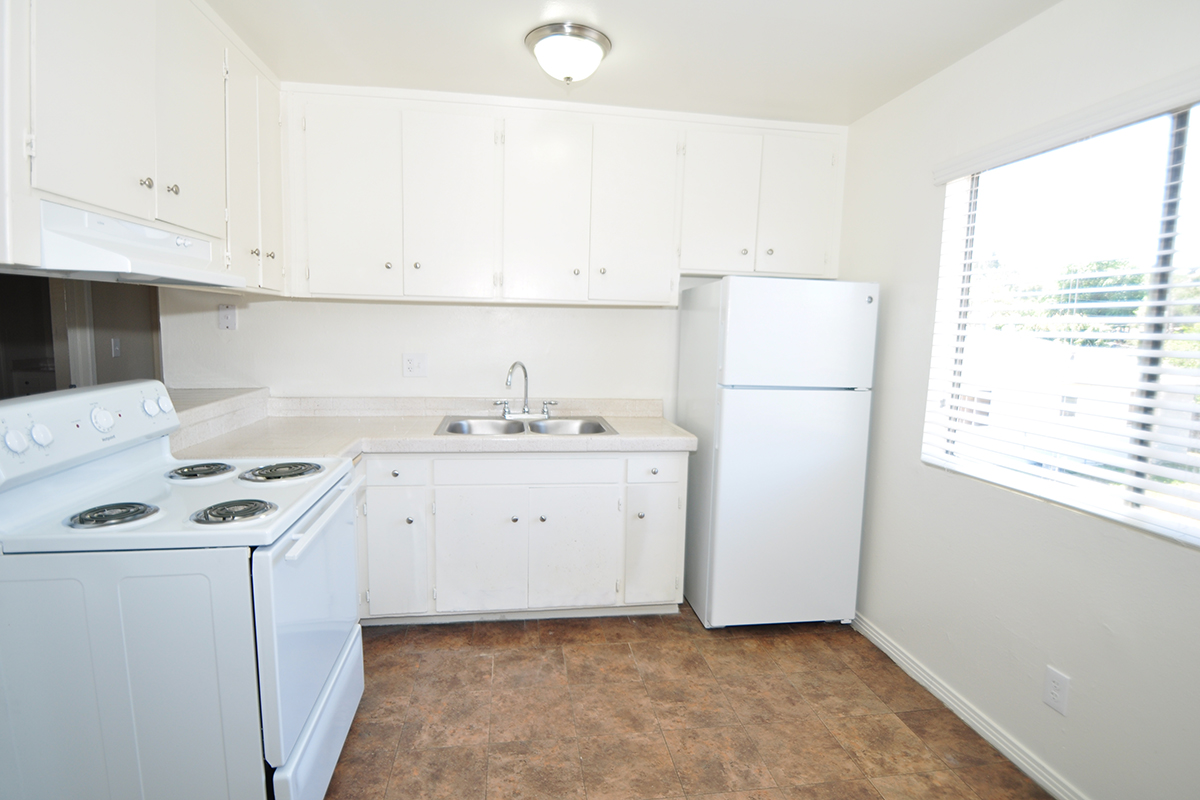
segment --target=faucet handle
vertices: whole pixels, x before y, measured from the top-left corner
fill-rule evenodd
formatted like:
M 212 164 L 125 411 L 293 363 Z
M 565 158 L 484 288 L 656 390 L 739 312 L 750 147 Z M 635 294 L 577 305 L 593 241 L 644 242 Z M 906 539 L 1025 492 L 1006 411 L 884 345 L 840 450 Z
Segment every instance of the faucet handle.
M 554 405 L 558 405 L 558 401 L 552 400 L 543 400 L 543 406 L 542 413 L 549 419 L 550 413 L 549 406 Z
M 493 404 L 499 406 L 503 406 L 502 416 L 507 419 L 510 413 L 509 404 L 509 399 L 499 399 L 495 400 Z

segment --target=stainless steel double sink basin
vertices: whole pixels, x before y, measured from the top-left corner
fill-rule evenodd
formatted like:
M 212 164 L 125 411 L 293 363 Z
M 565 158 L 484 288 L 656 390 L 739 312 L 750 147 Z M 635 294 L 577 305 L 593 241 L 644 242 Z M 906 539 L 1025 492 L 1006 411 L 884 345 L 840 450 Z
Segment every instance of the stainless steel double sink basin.
M 617 433 L 605 419 L 596 416 L 582 417 L 568 417 L 526 420 L 453 416 L 445 416 L 434 435 L 513 435 L 525 433 L 547 435 L 613 435 Z

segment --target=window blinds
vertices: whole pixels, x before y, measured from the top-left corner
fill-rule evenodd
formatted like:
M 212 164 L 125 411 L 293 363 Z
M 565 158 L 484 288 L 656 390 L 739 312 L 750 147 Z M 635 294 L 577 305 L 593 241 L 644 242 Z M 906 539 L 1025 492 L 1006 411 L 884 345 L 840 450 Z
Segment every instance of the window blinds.
M 922 452 L 924 461 L 1200 545 L 1200 261 L 1194 248 L 1200 225 L 1184 194 L 1189 111 L 1184 110 L 948 184 L 931 369 Z M 1200 175 L 1190 176 L 1200 195 Z

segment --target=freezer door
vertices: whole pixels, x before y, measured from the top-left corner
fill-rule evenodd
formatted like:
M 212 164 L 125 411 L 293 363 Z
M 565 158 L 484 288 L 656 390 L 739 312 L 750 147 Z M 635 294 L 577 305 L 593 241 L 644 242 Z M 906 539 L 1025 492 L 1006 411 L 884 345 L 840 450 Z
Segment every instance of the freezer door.
M 748 277 L 727 277 L 722 280 L 721 332 L 718 383 L 726 386 L 871 387 L 872 380 L 879 284 L 815 280 Z
M 708 603 L 701 619 L 711 627 L 746 624 L 849 619 L 855 611 L 871 392 L 836 390 L 755 390 L 721 389 L 714 487 Z

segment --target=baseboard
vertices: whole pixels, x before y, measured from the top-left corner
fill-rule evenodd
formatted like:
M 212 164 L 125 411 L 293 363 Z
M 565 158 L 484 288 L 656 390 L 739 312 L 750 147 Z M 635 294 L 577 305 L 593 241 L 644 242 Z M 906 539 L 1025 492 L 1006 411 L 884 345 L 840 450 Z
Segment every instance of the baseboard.
M 943 681 L 860 614 L 855 617 L 853 627 L 888 655 L 909 675 L 943 702 L 962 720 L 1058 800 L 1092 800 L 1088 796 L 1057 773 L 967 700 L 949 687 Z

